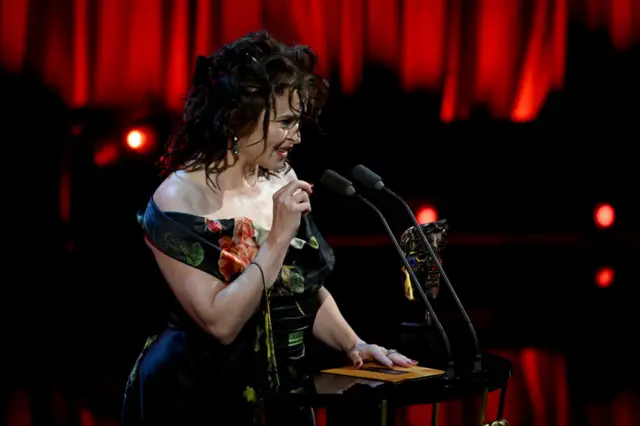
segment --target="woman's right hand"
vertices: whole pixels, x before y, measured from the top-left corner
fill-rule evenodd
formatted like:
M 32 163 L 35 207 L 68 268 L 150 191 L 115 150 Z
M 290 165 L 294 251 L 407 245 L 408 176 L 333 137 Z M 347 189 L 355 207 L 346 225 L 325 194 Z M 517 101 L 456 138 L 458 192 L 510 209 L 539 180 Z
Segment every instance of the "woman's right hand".
M 273 195 L 273 214 L 272 225 L 269 237 L 280 243 L 285 244 L 288 246 L 297 233 L 301 220 L 302 215 L 311 211 L 309 196 L 312 192 L 312 186 L 307 182 L 299 180 L 293 180 L 284 186 Z

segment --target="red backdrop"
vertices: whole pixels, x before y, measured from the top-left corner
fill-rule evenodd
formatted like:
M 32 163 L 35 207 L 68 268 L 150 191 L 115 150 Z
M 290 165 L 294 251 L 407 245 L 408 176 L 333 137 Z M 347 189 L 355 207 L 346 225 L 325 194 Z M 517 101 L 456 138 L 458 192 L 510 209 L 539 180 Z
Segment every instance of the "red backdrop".
M 632 0 L 333 0 L 166 0 L 0 0 L 0 60 L 8 69 L 18 70 L 28 63 L 41 72 L 47 83 L 56 88 L 72 106 L 134 106 L 158 100 L 172 109 L 181 108 L 181 98 L 188 89 L 191 68 L 196 54 L 207 54 L 222 44 L 252 30 L 265 28 L 280 38 L 308 43 L 321 55 L 322 72 L 336 69 L 345 92 L 356 89 L 365 61 L 377 61 L 395 69 L 406 90 L 425 89 L 442 95 L 441 118 L 446 121 L 465 118 L 471 106 L 484 105 L 494 117 L 523 121 L 534 119 L 550 91 L 560 89 L 563 85 L 567 24 L 572 17 L 584 20 L 590 27 L 608 29 L 614 46 L 623 50 L 640 39 L 640 2 Z

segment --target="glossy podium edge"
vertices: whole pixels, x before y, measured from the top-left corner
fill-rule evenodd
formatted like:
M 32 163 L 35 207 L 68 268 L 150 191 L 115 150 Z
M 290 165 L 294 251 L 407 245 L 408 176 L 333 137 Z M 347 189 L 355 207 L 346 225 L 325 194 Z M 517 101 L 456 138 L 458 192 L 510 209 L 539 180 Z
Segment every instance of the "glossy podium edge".
M 433 376 L 393 383 L 325 373 L 317 373 L 311 379 L 313 389 L 295 393 L 258 392 L 258 397 L 261 425 L 268 426 L 265 420 L 265 405 L 285 401 L 292 402 L 301 406 L 320 407 L 329 407 L 346 403 L 350 400 L 370 401 L 378 403 L 381 411 L 381 426 L 394 426 L 397 408 L 418 405 L 432 405 L 431 426 L 437 426 L 438 404 L 441 403 L 475 397 L 481 397 L 477 426 L 509 426 L 508 421 L 504 417 L 504 412 L 508 383 L 512 375 L 512 363 L 505 358 L 485 351 L 482 356 L 483 374 L 462 373 L 454 378 L 443 380 L 443 376 Z M 488 394 L 495 391 L 499 391 L 499 400 L 495 420 L 486 421 Z M 324 381 L 333 381 L 333 385 L 323 389 L 318 386 Z M 328 377 L 340 379 L 327 379 Z

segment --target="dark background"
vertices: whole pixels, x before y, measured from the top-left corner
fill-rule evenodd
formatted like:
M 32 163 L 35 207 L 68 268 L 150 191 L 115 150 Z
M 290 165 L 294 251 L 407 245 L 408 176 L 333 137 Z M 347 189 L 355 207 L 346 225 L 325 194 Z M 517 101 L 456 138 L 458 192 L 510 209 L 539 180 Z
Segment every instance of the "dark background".
M 516 365 L 510 410 L 527 424 L 532 421 L 525 413 L 536 412 L 530 376 L 537 374 L 544 378 L 540 389 L 550 410 L 568 409 L 575 424 L 586 422 L 594 407 L 613 414 L 620 394 L 633 402 L 638 381 L 636 343 L 640 204 L 637 197 L 637 135 L 640 56 L 637 48 L 624 53 L 615 52 L 606 33 L 587 30 L 575 23 L 569 33 L 565 89 L 552 94 L 535 122 L 520 124 L 492 119 L 480 108 L 467 120 L 446 125 L 439 121 L 439 95 L 403 92 L 392 71 L 369 63 L 358 91 L 351 95 L 340 94 L 337 81 L 322 124 L 328 135 L 311 134 L 291 158 L 299 178 L 317 183 L 327 167 L 347 175 L 354 165 L 362 163 L 379 173 L 388 185 L 417 207 L 430 203 L 450 225 L 450 243 L 443 254 L 445 268 L 478 329 L 483 347 L 508 355 Z M 100 418 L 116 420 L 125 379 L 147 334 L 161 320 L 155 288 L 163 284 L 134 220 L 159 181 L 155 151 L 144 155 L 130 153 L 109 167 L 96 167 L 91 159 L 100 136 L 121 128 L 121 110 L 71 110 L 41 83 L 37 69 L 19 74 L 1 73 L 2 127 L 2 284 L 0 288 L 0 385 L 6 396 L 5 414 L 16 421 L 21 395 L 29 395 L 32 422 L 53 422 L 57 394 L 72 407 L 82 407 Z M 352 236 L 345 244 L 336 244 L 337 268 L 327 284 L 349 322 L 367 340 L 383 342 L 395 333 L 398 323 L 419 315 L 422 308 L 403 299 L 398 260 L 390 244 L 366 244 L 364 237 L 384 234 L 374 215 L 360 203 L 334 195 L 319 186 L 314 196 L 314 216 L 325 237 Z M 71 223 L 59 222 L 60 170 L 71 170 Z M 399 205 L 374 195 L 398 235 L 411 225 Z M 615 226 L 605 231 L 596 229 L 592 215 L 596 204 L 610 202 L 616 210 Z M 157 130 L 159 142 L 165 140 L 171 128 L 171 115 L 162 109 L 143 119 Z M 444 289 L 435 305 L 447 325 L 459 320 Z M 609 288 L 596 287 L 594 274 L 602 265 L 615 268 L 615 280 Z M 566 379 L 567 400 L 563 404 L 556 394 Z M 562 424 L 547 413 L 548 424 Z

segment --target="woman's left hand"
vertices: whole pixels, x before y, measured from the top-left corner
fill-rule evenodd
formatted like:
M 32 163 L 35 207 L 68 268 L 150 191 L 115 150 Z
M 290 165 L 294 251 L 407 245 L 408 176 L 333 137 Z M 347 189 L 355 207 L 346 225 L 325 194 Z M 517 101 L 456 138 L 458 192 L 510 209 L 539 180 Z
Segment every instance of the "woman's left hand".
M 417 361 L 410 359 L 394 350 L 389 350 L 383 347 L 373 344 L 369 344 L 362 342 L 355 345 L 348 353 L 349 358 L 351 359 L 355 368 L 359 368 L 362 367 L 364 361 L 375 361 L 390 368 L 395 365 L 402 367 L 410 367 L 416 365 Z

